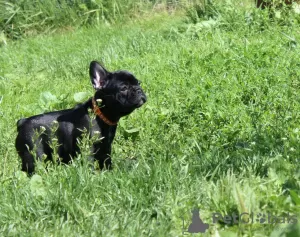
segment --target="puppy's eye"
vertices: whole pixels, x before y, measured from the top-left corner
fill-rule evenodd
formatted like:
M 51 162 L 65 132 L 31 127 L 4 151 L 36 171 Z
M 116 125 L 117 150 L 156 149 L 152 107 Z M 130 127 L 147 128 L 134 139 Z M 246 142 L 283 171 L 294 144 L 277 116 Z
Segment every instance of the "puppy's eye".
M 126 91 L 128 89 L 127 86 L 123 86 L 121 89 L 121 91 Z

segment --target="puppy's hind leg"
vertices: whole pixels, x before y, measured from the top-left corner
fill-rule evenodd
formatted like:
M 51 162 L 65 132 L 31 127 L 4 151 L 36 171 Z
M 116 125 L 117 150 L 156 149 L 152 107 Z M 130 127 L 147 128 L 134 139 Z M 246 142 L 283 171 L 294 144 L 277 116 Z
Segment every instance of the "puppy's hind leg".
M 22 171 L 26 172 L 30 175 L 32 175 L 34 171 L 34 157 L 32 153 L 31 155 L 31 152 L 27 150 L 28 151 L 19 152 L 19 154 L 22 159 Z
M 32 151 L 33 146 L 34 146 L 32 141 L 28 141 L 24 135 L 22 134 L 24 133 L 19 133 L 16 139 L 15 147 L 22 161 L 22 171 L 26 172 L 31 175 L 34 171 L 34 157 L 31 151 Z
M 20 156 L 22 159 L 22 171 L 24 171 L 31 175 L 33 174 L 35 170 L 36 162 L 42 161 L 42 157 L 45 156 L 46 156 L 45 162 L 46 161 L 52 161 L 52 158 L 51 149 L 47 147 L 49 149 L 44 149 L 44 147 L 43 145 L 39 145 L 41 146 L 35 148 L 36 150 L 36 152 L 31 151 L 33 150 L 28 149 L 24 151 L 20 152 L 18 152 Z
M 42 157 L 45 153 L 45 147 L 44 149 L 45 144 L 43 142 L 42 137 L 38 137 L 36 141 L 30 141 L 29 139 L 25 140 L 23 136 L 19 135 L 18 134 L 16 141 L 16 148 L 20 157 L 21 157 L 22 161 L 22 171 L 26 172 L 30 175 L 34 174 L 35 168 L 35 159 L 40 160 L 42 159 Z M 51 159 L 51 154 L 49 151 L 46 155 Z

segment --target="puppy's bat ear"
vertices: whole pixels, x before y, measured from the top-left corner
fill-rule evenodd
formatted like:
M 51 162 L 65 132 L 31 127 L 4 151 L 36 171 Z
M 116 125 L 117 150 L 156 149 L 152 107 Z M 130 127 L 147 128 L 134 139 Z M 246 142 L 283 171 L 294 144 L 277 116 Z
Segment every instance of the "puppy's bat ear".
M 91 81 L 93 85 L 94 89 L 98 90 L 99 89 L 103 88 L 103 87 L 106 83 L 106 78 L 108 74 L 109 74 L 107 70 L 97 62 L 96 61 L 92 61 L 90 64 L 89 72 Z

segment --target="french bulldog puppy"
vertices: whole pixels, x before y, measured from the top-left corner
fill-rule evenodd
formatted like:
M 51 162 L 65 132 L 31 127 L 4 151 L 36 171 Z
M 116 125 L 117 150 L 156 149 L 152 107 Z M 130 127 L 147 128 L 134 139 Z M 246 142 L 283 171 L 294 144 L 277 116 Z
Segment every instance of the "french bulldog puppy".
M 20 119 L 17 123 L 17 129 L 18 133 L 15 145 L 18 153 L 22 160 L 22 170 L 30 174 L 34 173 L 35 165 L 34 155 L 39 159 L 45 154 L 48 160 L 52 160 L 52 154 L 53 150 L 50 146 L 52 137 L 56 137 L 59 145 L 57 149 L 57 152 L 62 162 L 69 163 L 73 157 L 80 153 L 80 149 L 78 145 L 78 141 L 82 136 L 84 130 L 88 132 L 90 136 L 98 135 L 101 140 L 94 143 L 91 149 L 93 156 L 99 163 L 101 169 L 105 168 L 110 169 L 112 165 L 110 154 L 111 154 L 111 146 L 116 132 L 118 120 L 122 117 L 128 115 L 136 109 L 142 106 L 147 100 L 138 80 L 129 72 L 124 70 L 112 72 L 108 71 L 96 61 L 91 61 L 89 72 L 92 84 L 95 90 L 94 96 L 84 103 L 78 105 L 74 108 L 46 113 L 26 118 Z M 55 134 L 52 134 L 53 122 L 57 127 Z M 37 131 L 39 135 L 37 139 L 33 139 Z M 95 116 L 91 117 L 89 111 L 93 111 Z M 36 153 L 32 154 L 33 149 Z

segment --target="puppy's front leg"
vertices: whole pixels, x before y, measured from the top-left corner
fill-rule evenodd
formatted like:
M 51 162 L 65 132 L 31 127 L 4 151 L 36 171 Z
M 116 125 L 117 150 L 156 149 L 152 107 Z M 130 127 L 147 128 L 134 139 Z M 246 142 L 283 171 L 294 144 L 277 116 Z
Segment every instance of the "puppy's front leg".
M 102 142 L 101 144 L 94 144 L 94 158 L 99 162 L 99 166 L 101 170 L 106 169 L 111 170 L 112 168 L 111 153 L 111 144 L 105 144 L 105 146 Z

